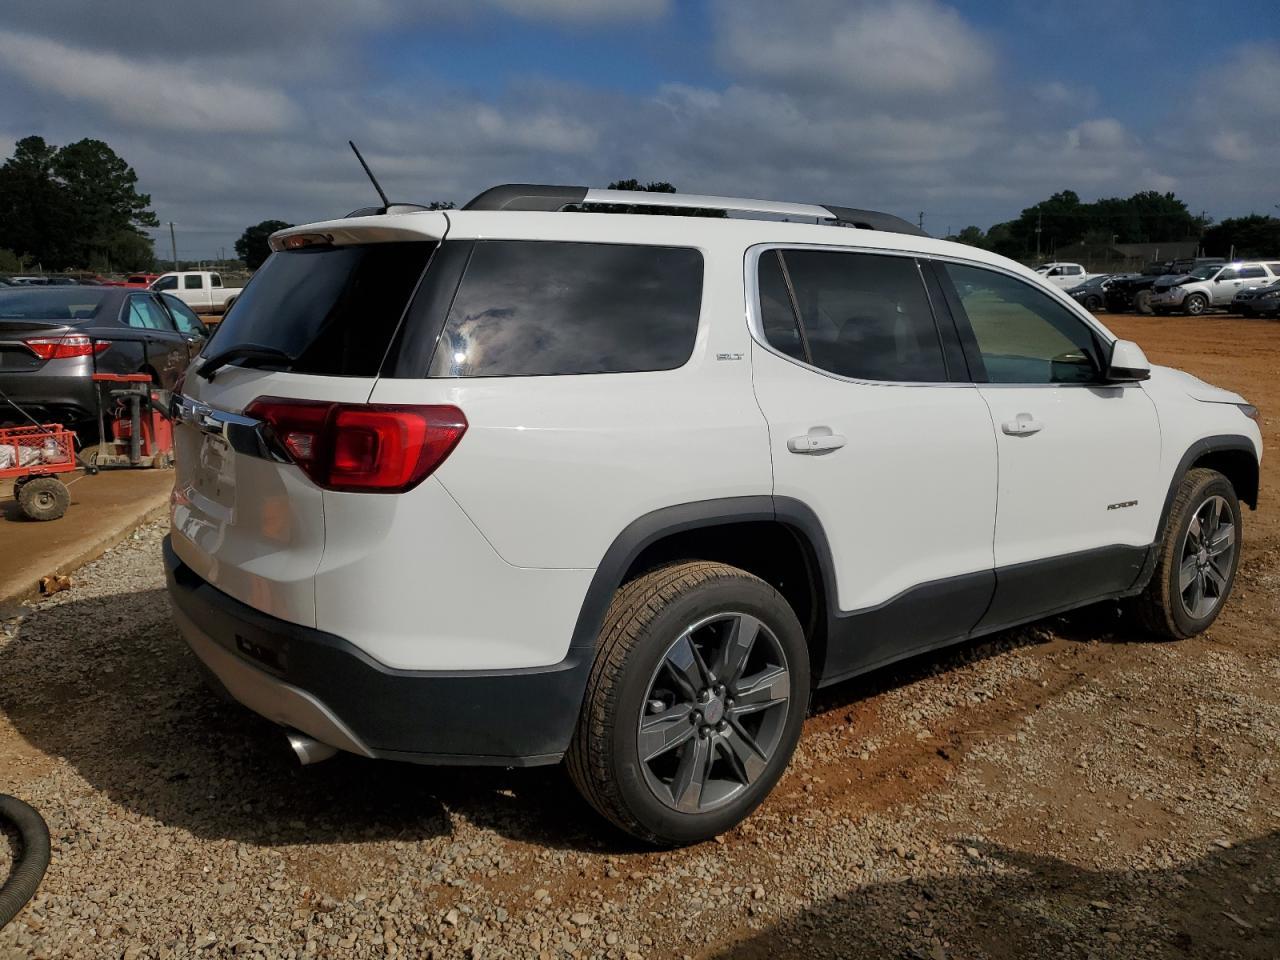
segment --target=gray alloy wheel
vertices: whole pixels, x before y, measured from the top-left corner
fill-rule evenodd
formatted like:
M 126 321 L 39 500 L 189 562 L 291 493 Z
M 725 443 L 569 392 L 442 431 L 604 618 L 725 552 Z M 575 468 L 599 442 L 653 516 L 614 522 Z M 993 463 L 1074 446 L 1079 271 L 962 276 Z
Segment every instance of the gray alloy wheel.
M 1207 310 L 1207 301 L 1201 294 L 1191 294 L 1186 299 L 1184 303 L 1184 309 L 1187 314 L 1191 316 L 1200 316 Z
M 1188 616 L 1198 620 L 1209 616 L 1224 599 L 1228 590 L 1236 546 L 1235 536 L 1236 526 L 1232 508 L 1223 496 L 1214 495 L 1207 498 L 1196 510 L 1183 541 L 1178 577 L 1178 587 L 1182 606 Z
M 638 722 L 637 743 L 645 781 L 659 801 L 681 813 L 703 813 L 727 804 L 759 778 L 781 743 L 790 706 L 790 678 L 783 649 L 774 633 L 757 618 L 742 612 L 720 613 L 692 624 L 670 645 L 650 679 Z

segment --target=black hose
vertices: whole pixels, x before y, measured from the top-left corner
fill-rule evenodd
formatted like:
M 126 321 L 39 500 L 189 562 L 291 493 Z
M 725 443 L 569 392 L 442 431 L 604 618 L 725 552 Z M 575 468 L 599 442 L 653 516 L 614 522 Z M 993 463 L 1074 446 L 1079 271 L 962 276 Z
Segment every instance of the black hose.
M 24 802 L 12 796 L 0 794 L 0 821 L 7 821 L 15 827 L 20 838 L 21 848 L 9 877 L 0 888 L 0 928 L 5 927 L 34 895 L 50 861 L 50 837 L 46 823 L 36 810 Z

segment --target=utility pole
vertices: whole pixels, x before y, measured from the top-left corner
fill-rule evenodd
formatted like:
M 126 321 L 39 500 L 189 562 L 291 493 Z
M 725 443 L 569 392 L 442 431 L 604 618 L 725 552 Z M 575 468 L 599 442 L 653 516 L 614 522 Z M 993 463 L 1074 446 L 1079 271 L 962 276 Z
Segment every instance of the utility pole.
M 921 231 L 923 231 L 923 221 L 925 215 L 923 211 L 920 211 L 918 215 L 918 226 Z
M 171 250 L 172 254 L 173 270 L 177 272 L 178 268 L 176 249 L 176 238 L 173 221 L 169 221 L 168 224 L 171 237 Z
M 1037 216 L 1037 225 L 1035 229 L 1036 239 L 1036 259 L 1038 263 L 1041 258 L 1041 243 L 1042 221 L 1042 212 L 1038 211 Z

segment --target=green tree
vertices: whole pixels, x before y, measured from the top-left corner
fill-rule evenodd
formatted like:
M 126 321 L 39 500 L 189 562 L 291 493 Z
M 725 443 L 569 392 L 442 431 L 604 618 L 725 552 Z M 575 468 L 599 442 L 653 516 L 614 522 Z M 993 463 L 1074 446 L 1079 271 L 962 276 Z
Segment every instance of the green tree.
M 977 247 L 984 249 L 988 249 L 988 243 L 987 238 L 983 231 L 977 226 L 971 225 L 965 227 L 957 234 L 949 236 L 945 239 Z
M 1280 254 L 1280 218 L 1254 214 L 1245 217 L 1229 218 L 1205 230 L 1203 237 L 1205 255 L 1228 257 L 1234 253 L 1235 258 L 1250 257 L 1274 257 Z
M 248 269 L 255 270 L 270 256 L 269 238 L 272 233 L 292 226 L 292 224 L 277 220 L 265 220 L 253 226 L 247 227 L 234 245 L 235 252 L 245 263 Z
M 113 253 L 132 262 L 146 261 L 142 246 L 150 248 L 151 240 L 141 229 L 159 225 L 150 207 L 150 196 L 137 192 L 137 177 L 133 169 L 102 140 L 84 139 L 58 149 L 35 135 L 19 140 L 12 155 L 0 168 L 0 246 L 28 256 L 47 269 L 82 267 L 92 263 L 116 265 Z

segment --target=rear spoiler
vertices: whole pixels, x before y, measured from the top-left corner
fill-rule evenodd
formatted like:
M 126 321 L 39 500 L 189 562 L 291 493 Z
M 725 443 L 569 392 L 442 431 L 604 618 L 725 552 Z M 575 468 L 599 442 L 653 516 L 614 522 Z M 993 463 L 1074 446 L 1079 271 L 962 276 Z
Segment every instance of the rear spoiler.
M 356 212 L 350 216 L 339 219 L 291 227 L 273 233 L 269 239 L 271 250 L 278 251 L 286 249 L 286 241 L 290 238 L 309 239 L 314 243 L 338 246 L 371 243 L 421 241 L 439 241 L 445 237 L 449 226 L 448 218 L 441 211 L 430 211 L 415 205 L 394 204 L 385 209 L 388 215 L 378 216 Z M 385 208 L 369 208 L 381 211 Z

